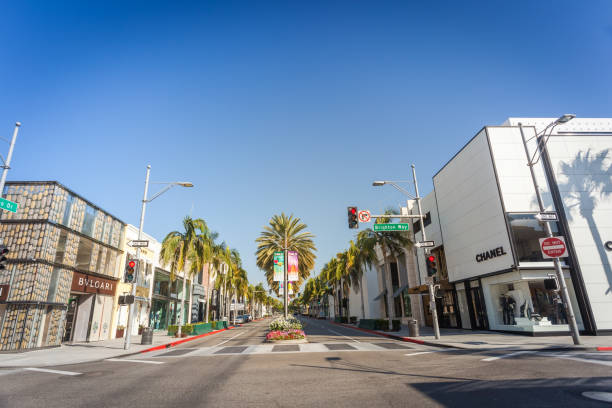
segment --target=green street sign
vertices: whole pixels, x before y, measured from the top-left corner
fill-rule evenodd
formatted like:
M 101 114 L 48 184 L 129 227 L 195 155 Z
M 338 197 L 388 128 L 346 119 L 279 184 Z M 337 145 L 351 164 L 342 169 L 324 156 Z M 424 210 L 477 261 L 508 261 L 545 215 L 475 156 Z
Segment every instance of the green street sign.
M 409 231 L 409 225 L 411 224 L 405 223 L 398 223 L 396 224 L 374 224 L 374 231 Z
M 16 203 L 8 200 L 0 197 L 0 209 L 8 210 L 9 211 L 17 214 L 18 204 Z

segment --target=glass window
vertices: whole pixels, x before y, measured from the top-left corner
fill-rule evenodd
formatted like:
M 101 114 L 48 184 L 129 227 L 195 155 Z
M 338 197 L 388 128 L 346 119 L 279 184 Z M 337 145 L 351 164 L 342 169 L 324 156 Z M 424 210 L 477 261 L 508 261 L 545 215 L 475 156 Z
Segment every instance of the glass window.
M 81 237 L 79 241 L 78 252 L 77 250 L 76 268 L 80 270 L 89 270 L 92 254 L 93 246 L 93 242 L 85 238 Z
M 154 294 L 168 297 L 170 293 L 170 283 L 169 276 L 163 273 L 157 272 L 155 273 Z
M 69 226 L 72 211 L 72 207 L 74 202 L 74 197 L 72 194 L 68 194 L 63 216 L 62 223 L 63 225 L 68 226 Z
M 512 237 L 519 261 L 520 262 L 538 262 L 547 261 L 542 256 L 539 241 L 539 239 L 547 237 L 543 224 L 535 218 L 536 214 L 514 213 L 507 214 L 511 229 Z M 558 230 L 556 223 L 550 223 L 554 235 Z
M 115 273 L 116 261 L 118 257 L 118 253 L 113 250 L 109 249 L 107 249 L 107 261 L 105 270 L 106 274 L 111 276 L 115 276 Z
M 59 264 L 63 263 L 67 238 L 67 232 L 64 230 L 60 230 L 60 235 L 58 241 L 55 258 L 55 263 L 59 263 Z
M 59 277 L 60 275 L 60 268 L 56 267 L 54 267 L 52 271 L 47 299 L 47 302 L 54 302 L 56 296 Z
M 93 230 L 95 223 L 96 214 L 97 210 L 88 204 L 86 207 L 84 220 L 83 225 L 81 232 L 86 235 L 92 237 L 93 235 Z

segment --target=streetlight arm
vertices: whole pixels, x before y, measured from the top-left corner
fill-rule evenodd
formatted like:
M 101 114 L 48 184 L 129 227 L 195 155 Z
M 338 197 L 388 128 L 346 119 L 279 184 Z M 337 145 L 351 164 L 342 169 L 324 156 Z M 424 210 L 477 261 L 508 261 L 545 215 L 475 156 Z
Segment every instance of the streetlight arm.
M 150 202 L 161 195 L 166 192 L 177 184 L 178 183 L 173 183 L 171 184 L 170 184 L 161 190 L 150 198 L 146 200 L 146 202 Z
M 400 186 L 394 182 L 390 181 L 386 181 L 386 184 L 390 184 L 391 185 L 398 190 L 406 195 L 407 195 L 413 199 L 415 199 L 417 198 L 405 189 Z

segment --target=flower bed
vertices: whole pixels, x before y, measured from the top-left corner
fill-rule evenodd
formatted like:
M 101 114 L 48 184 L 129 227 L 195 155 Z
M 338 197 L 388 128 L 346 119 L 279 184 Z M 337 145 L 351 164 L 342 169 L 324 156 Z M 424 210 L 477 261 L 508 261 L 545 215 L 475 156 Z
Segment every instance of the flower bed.
M 303 330 L 293 329 L 287 330 L 275 330 L 271 331 L 267 334 L 266 339 L 268 341 L 291 340 L 296 340 L 305 339 L 305 334 Z
M 277 331 L 298 330 L 302 330 L 303 326 L 299 320 L 291 316 L 287 318 L 281 317 L 275 319 L 270 323 L 269 328 L 272 331 Z

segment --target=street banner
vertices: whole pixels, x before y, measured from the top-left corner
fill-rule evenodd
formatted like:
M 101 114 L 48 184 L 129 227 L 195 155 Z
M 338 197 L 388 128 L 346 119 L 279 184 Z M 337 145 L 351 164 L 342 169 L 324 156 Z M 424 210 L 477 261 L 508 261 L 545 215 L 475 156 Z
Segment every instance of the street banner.
M 288 251 L 288 281 L 293 282 L 298 281 L 299 277 L 298 272 L 298 253 L 295 251 Z
M 274 252 L 273 262 L 274 264 L 274 281 L 281 282 L 285 281 L 284 280 L 284 254 L 281 250 L 281 252 Z

